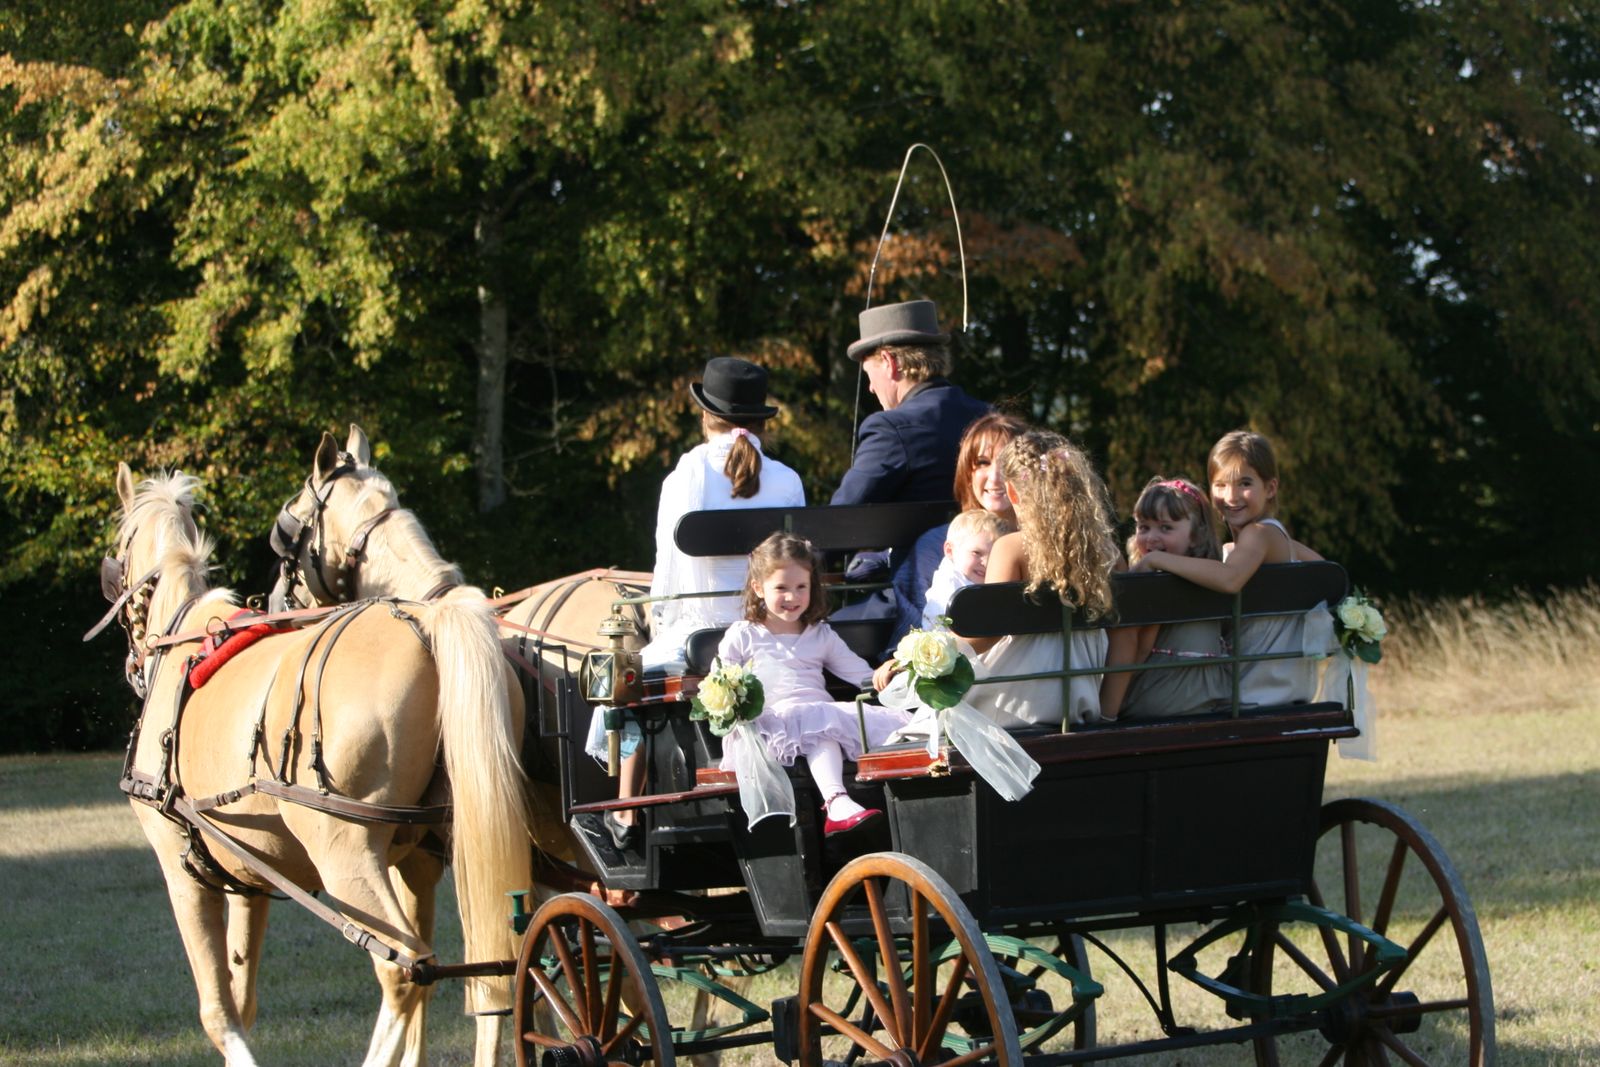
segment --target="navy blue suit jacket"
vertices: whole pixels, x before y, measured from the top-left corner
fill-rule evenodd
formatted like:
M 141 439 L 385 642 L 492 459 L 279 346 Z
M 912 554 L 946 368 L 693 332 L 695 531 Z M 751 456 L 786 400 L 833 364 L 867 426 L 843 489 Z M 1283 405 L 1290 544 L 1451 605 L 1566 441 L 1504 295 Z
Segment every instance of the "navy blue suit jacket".
M 854 462 L 831 499 L 832 505 L 941 500 L 952 498 L 957 455 L 964 431 L 971 422 L 990 410 L 988 404 L 972 398 L 945 378 L 934 378 L 914 388 L 898 407 L 874 413 L 862 421 Z

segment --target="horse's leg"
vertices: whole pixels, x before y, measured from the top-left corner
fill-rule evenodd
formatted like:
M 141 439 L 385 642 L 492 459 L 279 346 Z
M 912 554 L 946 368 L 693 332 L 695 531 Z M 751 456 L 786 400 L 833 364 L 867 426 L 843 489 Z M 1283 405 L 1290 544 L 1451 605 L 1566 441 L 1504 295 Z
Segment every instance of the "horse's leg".
M 257 1012 L 256 984 L 271 900 L 267 895 L 249 896 L 229 895 L 227 899 L 227 944 L 232 999 L 242 1025 L 246 1031 L 253 1027 Z
M 331 904 L 356 923 L 417 959 L 432 955 L 432 948 L 418 933 L 390 881 L 387 860 L 394 834 L 394 826 L 356 827 L 338 820 L 285 810 L 291 829 L 306 847 L 321 876 Z M 407 1038 L 413 1031 L 413 1018 L 422 1014 L 428 992 L 405 978 L 397 965 L 378 960 L 375 966 L 384 997 L 363 1067 L 401 1067 L 406 1064 Z M 415 1023 L 415 1032 L 420 1033 L 420 1020 Z
M 494 1015 L 479 1015 L 475 1017 L 476 1027 L 476 1037 L 474 1059 L 474 1067 L 499 1067 L 502 1041 L 506 1029 L 504 1016 Z
M 197 990 L 200 1022 L 209 1039 L 224 1057 L 227 1067 L 258 1067 L 245 1041 L 245 1026 L 239 1016 L 230 985 L 223 893 L 198 883 L 182 866 L 183 839 L 163 816 L 142 804 L 132 805 L 161 864 L 173 912 Z
M 400 971 L 391 965 L 375 960 L 375 968 L 383 993 L 383 1008 L 369 1048 L 369 1059 L 388 1047 L 398 1047 L 403 1067 L 419 1067 L 427 1060 L 426 1017 L 434 986 L 418 986 L 405 980 Z M 389 870 L 393 890 L 412 927 L 423 941 L 431 944 L 436 914 L 436 889 L 443 872 L 443 859 L 419 848 L 409 852 Z M 391 1013 L 391 1006 L 397 1007 L 397 1013 Z

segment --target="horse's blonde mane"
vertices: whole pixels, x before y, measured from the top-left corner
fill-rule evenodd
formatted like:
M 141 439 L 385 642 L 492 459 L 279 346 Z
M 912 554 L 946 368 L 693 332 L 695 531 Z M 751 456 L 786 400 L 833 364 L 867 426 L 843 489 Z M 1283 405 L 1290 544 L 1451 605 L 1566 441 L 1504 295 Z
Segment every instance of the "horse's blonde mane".
M 177 471 L 153 476 L 138 484 L 132 506 L 126 511 L 118 526 L 118 544 L 124 544 L 135 534 L 150 538 L 150 560 L 132 563 L 128 580 L 136 580 L 145 571 L 155 567 L 161 579 L 151 606 L 152 623 L 163 623 L 182 600 L 206 590 L 210 559 L 215 549 L 214 541 L 198 527 L 193 518 L 194 496 L 202 485 L 200 478 Z M 209 598 L 232 596 L 226 589 L 212 590 Z
M 429 586 L 448 580 L 460 586 L 464 579 L 459 566 L 442 558 L 420 521 L 410 509 L 399 509 L 389 516 L 382 527 L 381 550 L 370 551 L 365 564 L 366 572 L 362 582 L 399 594 L 403 585 L 416 585 L 419 573 L 427 580 Z M 422 596 L 422 590 L 412 589 L 406 591 L 411 596 Z M 379 542 L 375 539 L 372 547 L 377 548 Z

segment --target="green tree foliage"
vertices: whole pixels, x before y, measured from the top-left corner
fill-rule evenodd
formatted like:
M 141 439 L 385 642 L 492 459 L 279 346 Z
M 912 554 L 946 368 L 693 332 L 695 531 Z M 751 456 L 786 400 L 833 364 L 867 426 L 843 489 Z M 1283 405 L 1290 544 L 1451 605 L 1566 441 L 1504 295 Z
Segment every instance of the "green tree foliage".
M 275 508 L 301 481 L 319 433 L 361 421 L 410 504 L 476 580 L 512 587 L 596 563 L 647 566 L 652 502 L 664 468 L 698 431 L 683 390 L 710 354 L 741 353 L 769 364 L 784 413 L 774 446 L 824 498 L 847 461 L 856 368 L 845 359 L 893 181 L 908 143 L 934 144 L 950 170 L 961 208 L 972 307 L 957 374 L 972 389 L 1083 439 L 1103 462 L 1123 507 L 1151 472 L 1200 474 L 1209 442 L 1240 424 L 1272 434 L 1284 459 L 1284 511 L 1300 535 L 1381 590 L 1534 586 L 1595 572 L 1600 555 L 1566 483 L 1600 459 L 1595 163 L 1600 36 L 1584 10 L 1542 2 L 1316 4 L 930 1 L 899 4 L 462 0 L 203 0 L 53 5 L 24 0 L 0 15 L 0 584 L 33 610 L 83 594 L 110 515 L 112 464 L 183 467 L 204 477 L 228 580 L 264 585 L 262 538 Z M 956 234 L 936 169 L 914 162 L 870 293 L 874 301 L 933 296 L 952 320 L 962 305 Z

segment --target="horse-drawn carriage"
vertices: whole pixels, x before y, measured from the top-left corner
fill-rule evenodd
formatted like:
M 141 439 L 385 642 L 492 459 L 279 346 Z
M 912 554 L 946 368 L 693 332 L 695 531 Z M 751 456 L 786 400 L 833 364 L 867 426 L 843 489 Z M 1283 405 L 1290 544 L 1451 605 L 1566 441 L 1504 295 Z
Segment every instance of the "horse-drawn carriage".
M 640 576 L 598 571 L 499 601 L 504 641 L 525 677 L 523 760 L 536 784 L 534 886 L 516 898 L 509 921 L 521 935 L 518 956 L 450 966 L 414 959 L 402 971 L 411 986 L 454 975 L 508 974 L 518 1064 L 674 1063 L 677 1057 L 766 1044 L 785 1062 L 1070 1064 L 1225 1043 L 1251 1043 L 1258 1063 L 1492 1063 L 1494 1050 L 1492 992 L 1476 919 L 1456 872 L 1433 838 L 1401 810 L 1374 800 L 1321 801 L 1329 745 L 1358 734 L 1345 701 L 1231 709 L 1209 716 L 1024 730 L 1013 737 L 1041 767 L 1031 792 L 1006 802 L 954 747 L 909 742 L 866 752 L 858 762 L 851 793 L 888 814 L 880 829 L 825 837 L 810 780 L 795 775 L 796 820 L 746 821 L 735 781 L 718 767 L 718 739 L 689 716 L 689 701 L 716 645 L 712 634 L 691 642 L 682 672 L 646 674 L 632 654 L 628 623 L 648 600 Z M 357 491 L 364 458 L 329 452 L 286 513 L 294 519 L 283 546 L 300 581 L 352 597 L 402 595 L 364 582 L 362 571 L 401 579 L 376 565 L 393 496 Z M 1116 622 L 1128 624 L 1302 613 L 1346 594 L 1345 573 L 1331 562 L 1265 567 L 1236 597 L 1206 592 L 1165 574 L 1118 577 Z M 828 552 L 899 543 L 939 520 L 939 505 L 696 513 L 679 525 L 679 547 L 694 555 L 742 554 L 773 529 L 797 531 Z M 950 605 L 953 630 L 971 636 L 1063 632 L 1099 624 L 1011 585 L 964 589 Z M 615 782 L 582 750 L 597 703 L 611 731 L 638 728 L 647 772 L 641 794 L 619 800 Z M 1149 1004 L 1160 1034 L 1111 1045 L 1097 1041 L 1097 1005 L 1105 992 L 1106 962 Z M 674 1019 L 675 986 L 712 996 L 733 1019 L 697 1026 Z M 1153 982 L 1129 962 L 1118 938 L 1137 927 L 1151 930 Z M 619 846 L 601 816 L 624 805 L 640 812 L 643 834 Z M 878 653 L 888 634 L 872 623 L 837 626 L 860 651 Z M 759 1005 L 724 979 L 754 974 L 771 995 Z M 1213 1009 L 1193 1026 L 1194 996 L 1175 991 L 1174 975 Z M 362 530 L 360 567 L 337 555 Z M 1066 663 L 1054 678 L 1101 672 Z M 413 591 L 439 582 L 418 572 Z

